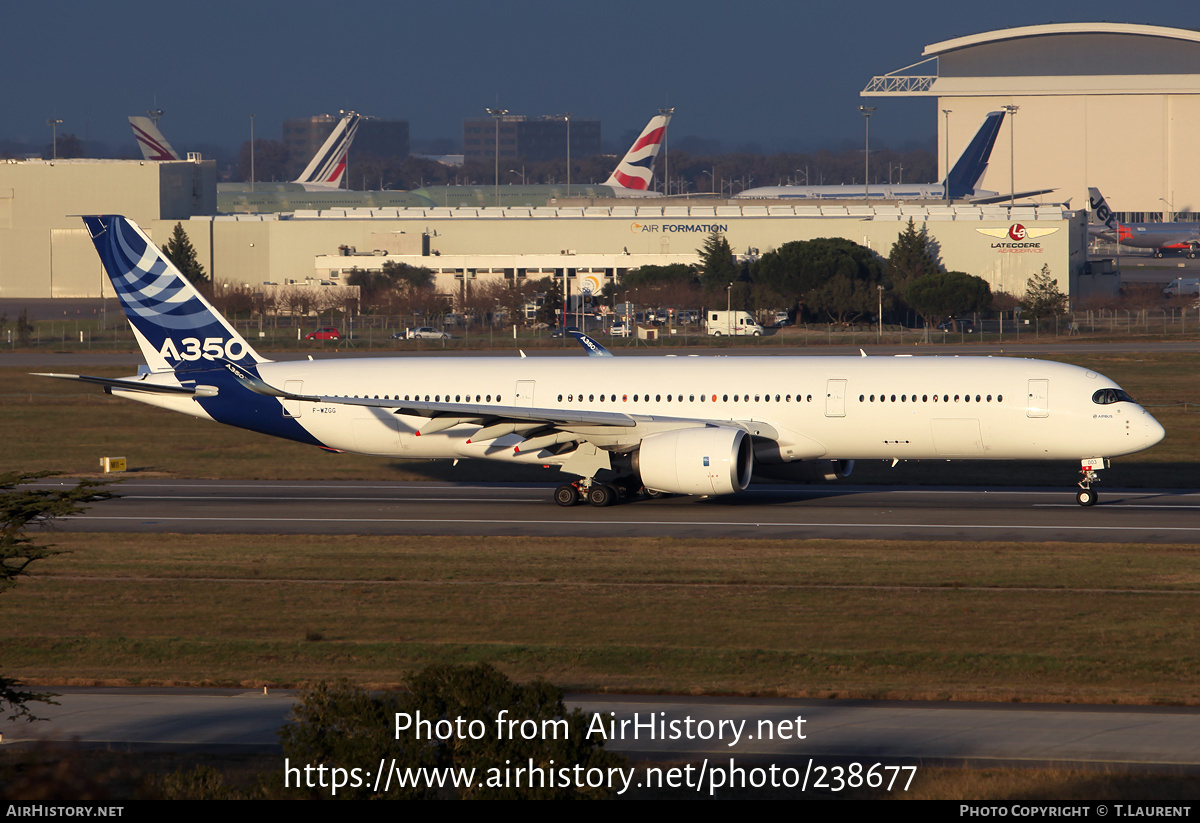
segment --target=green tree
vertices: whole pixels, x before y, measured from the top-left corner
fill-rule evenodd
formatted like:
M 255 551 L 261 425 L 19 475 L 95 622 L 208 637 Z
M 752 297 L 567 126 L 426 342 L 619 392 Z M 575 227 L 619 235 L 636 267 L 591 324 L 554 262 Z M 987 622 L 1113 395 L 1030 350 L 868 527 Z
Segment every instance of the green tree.
M 893 287 L 902 294 L 910 283 L 921 277 L 937 273 L 941 270 L 934 242 L 928 235 L 924 224 L 920 231 L 916 230 L 914 221 L 910 218 L 906 229 L 900 233 L 888 256 L 888 275 Z
M 34 488 L 28 485 L 56 473 L 52 472 L 9 472 L 0 475 L 0 593 L 11 588 L 31 564 L 59 553 L 52 545 L 38 545 L 26 534 L 25 527 L 33 521 L 43 524 L 49 520 L 83 512 L 84 504 L 110 498 L 114 495 L 104 490 L 104 481 L 88 480 L 48 489 Z M 35 720 L 28 704 L 34 702 L 52 702 L 53 695 L 24 691 L 18 688 L 15 680 L 0 676 L 0 706 L 4 706 L 11 720 L 22 719 Z
M 1066 310 L 1068 297 L 1059 290 L 1057 280 L 1052 278 L 1048 264 L 1044 264 L 1039 274 L 1035 275 L 1027 280 L 1026 293 L 1022 302 L 1023 310 L 1038 320 L 1063 314 Z
M 961 272 L 952 271 L 928 273 L 912 280 L 904 290 L 904 300 L 926 320 L 927 326 L 933 328 L 939 320 L 988 309 L 993 299 L 989 284 L 981 278 Z
M 742 271 L 735 261 L 732 249 L 725 235 L 714 230 L 707 238 L 702 248 L 697 250 L 700 257 L 700 280 L 705 289 L 709 291 L 724 290 L 730 282 L 738 280 Z
M 164 252 L 168 258 L 194 286 L 201 286 L 208 283 L 208 277 L 198 259 L 197 253 L 181 223 L 177 223 L 170 238 L 167 243 Z
M 22 346 L 27 346 L 31 344 L 34 327 L 28 322 L 28 310 L 24 308 L 19 313 L 15 325 L 18 341 Z
M 847 323 L 859 316 L 875 313 L 880 299 L 879 286 L 884 284 L 884 262 L 871 250 L 842 238 L 819 238 L 815 240 L 790 242 L 762 256 L 752 270 L 751 278 L 756 288 L 785 300 L 789 309 L 797 304 L 810 315 L 826 317 L 840 323 Z
M 489 770 L 504 771 L 506 764 L 527 765 L 530 760 L 542 769 L 623 767 L 625 758 L 604 749 L 602 740 L 588 738 L 589 716 L 578 710 L 566 711 L 561 690 L 543 680 L 518 685 L 488 664 L 470 666 L 434 665 L 407 677 L 405 691 L 367 692 L 343 680 L 335 684 L 320 683 L 305 690 L 293 710 L 295 721 L 280 732 L 288 765 L 320 763 L 388 763 L 398 769 L 421 768 L 476 769 L 471 785 L 454 788 L 455 796 L 467 799 L 565 799 L 609 796 L 610 788 L 567 787 L 530 785 L 512 786 L 490 778 Z M 373 784 L 338 791 L 338 799 L 441 797 L 425 786 L 398 787 L 393 779 L 390 789 L 375 793 Z M 497 720 L 502 717 L 515 721 L 533 720 L 540 731 L 532 740 L 517 734 L 497 734 Z M 447 719 L 455 728 L 455 734 L 418 733 L 418 717 L 432 725 Z
M 556 277 L 541 278 L 538 282 L 539 287 L 544 287 L 545 295 L 543 304 L 538 311 L 538 322 L 546 324 L 551 327 L 557 327 L 559 314 L 562 310 L 563 296 L 560 279 Z

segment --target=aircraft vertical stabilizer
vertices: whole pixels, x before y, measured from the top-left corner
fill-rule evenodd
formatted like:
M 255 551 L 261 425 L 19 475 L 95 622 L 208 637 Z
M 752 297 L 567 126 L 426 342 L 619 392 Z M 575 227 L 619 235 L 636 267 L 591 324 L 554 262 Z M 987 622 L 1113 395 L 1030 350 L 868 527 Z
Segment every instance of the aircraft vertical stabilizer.
M 603 184 L 608 186 L 643 191 L 649 190 L 653 177 L 653 167 L 655 159 L 662 145 L 671 115 L 658 115 L 653 117 L 614 171 Z
M 121 215 L 83 217 L 92 240 L 135 333 L 146 362 L 155 371 L 220 360 L 248 365 L 265 362 L 135 224 Z
M 302 173 L 294 182 L 302 184 L 307 188 L 339 188 L 343 182 L 347 165 L 348 150 L 354 138 L 361 119 L 357 113 L 351 112 L 343 116 L 330 135 Z
M 145 160 L 157 161 L 183 160 L 169 143 L 151 118 L 144 116 L 130 116 L 128 119 L 137 142 Z
M 1004 110 L 989 113 L 981 127 L 948 174 L 945 183 L 950 199 L 968 198 L 977 190 L 987 168 L 991 153 L 1005 115 Z

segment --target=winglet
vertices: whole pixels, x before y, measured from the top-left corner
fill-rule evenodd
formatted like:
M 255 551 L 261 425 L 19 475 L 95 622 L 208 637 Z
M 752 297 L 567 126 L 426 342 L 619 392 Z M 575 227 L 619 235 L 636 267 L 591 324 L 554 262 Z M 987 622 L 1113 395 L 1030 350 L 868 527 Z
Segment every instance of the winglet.
M 581 331 L 572 329 L 566 332 L 576 340 L 587 352 L 588 356 L 593 357 L 613 357 L 612 353 L 588 335 Z

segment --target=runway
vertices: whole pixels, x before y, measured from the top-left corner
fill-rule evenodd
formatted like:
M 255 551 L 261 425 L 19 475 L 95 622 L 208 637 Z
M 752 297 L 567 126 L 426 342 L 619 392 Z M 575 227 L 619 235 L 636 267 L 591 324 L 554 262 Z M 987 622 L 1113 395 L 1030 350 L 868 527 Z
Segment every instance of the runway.
M 818 538 L 953 541 L 957 540 L 1200 543 L 1200 491 L 1103 489 L 1097 507 L 1078 507 L 1071 488 L 995 488 L 816 486 L 754 486 L 742 494 L 719 498 L 673 497 L 598 508 L 583 505 L 563 509 L 550 501 L 553 485 L 185 480 L 130 479 L 116 487 L 121 498 L 93 505 L 86 513 L 58 522 L 56 527 L 72 531 L 291 534 L 494 535 L 576 537 L 669 536 L 683 538 Z

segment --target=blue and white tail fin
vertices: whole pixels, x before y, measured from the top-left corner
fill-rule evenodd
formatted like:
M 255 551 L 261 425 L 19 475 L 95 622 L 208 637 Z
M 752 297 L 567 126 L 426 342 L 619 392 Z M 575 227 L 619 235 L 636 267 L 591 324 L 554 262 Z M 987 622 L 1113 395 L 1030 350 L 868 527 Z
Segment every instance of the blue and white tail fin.
M 155 371 L 213 367 L 227 361 L 247 366 L 265 362 L 150 240 L 136 224 L 121 215 L 83 216 L 99 256 L 127 315 L 148 365 Z
M 129 116 L 129 120 L 133 133 L 145 160 L 154 161 L 166 161 L 182 159 L 169 143 L 151 118 L 143 116 Z
M 945 183 L 950 199 L 961 199 L 970 197 L 979 186 L 988 165 L 991 153 L 1005 115 L 1004 110 L 989 113 L 981 127 L 948 174 Z
M 351 112 L 344 115 L 325 142 L 299 177 L 294 182 L 302 184 L 309 189 L 335 189 L 341 187 L 346 171 L 349 148 L 354 138 L 361 119 L 357 113 Z
M 649 190 L 653 177 L 653 167 L 655 159 L 663 143 L 671 115 L 658 115 L 653 117 L 607 180 L 604 185 L 641 191 Z

